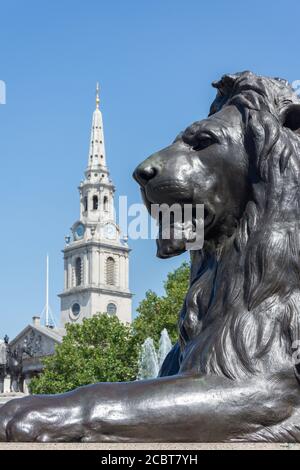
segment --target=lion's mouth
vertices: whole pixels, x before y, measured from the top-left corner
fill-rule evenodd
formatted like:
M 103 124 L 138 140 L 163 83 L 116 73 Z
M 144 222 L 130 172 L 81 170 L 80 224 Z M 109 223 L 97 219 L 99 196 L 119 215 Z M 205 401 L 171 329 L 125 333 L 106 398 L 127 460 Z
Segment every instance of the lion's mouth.
M 204 208 L 203 218 L 200 219 L 195 207 L 192 211 L 192 216 L 190 220 L 180 221 L 175 221 L 170 213 L 170 222 L 168 226 L 164 226 L 161 215 L 159 219 L 159 232 L 157 240 L 157 256 L 161 258 L 167 258 L 179 255 L 188 250 L 201 250 L 204 242 L 204 232 L 207 232 L 213 225 L 216 216 L 210 211 L 208 209 Z
M 189 201 L 185 201 L 192 206 L 190 217 L 183 217 L 175 220 L 174 215 L 171 211 L 169 215 L 170 217 L 168 224 L 163 224 L 162 215 L 160 211 L 158 221 L 157 256 L 161 258 L 167 258 L 179 255 L 188 250 L 193 249 L 200 249 L 199 242 L 204 241 L 204 235 L 208 234 L 214 224 L 215 218 L 214 212 L 204 204 L 194 205 Z M 153 206 L 160 206 L 150 201 L 145 192 L 144 188 L 141 188 L 142 197 L 145 204 L 150 215 L 153 215 Z M 184 204 L 177 204 L 182 207 L 182 215 L 184 212 Z M 163 204 L 170 208 L 170 205 L 166 202 Z M 202 206 L 202 212 L 197 209 Z M 194 244 L 196 238 L 197 245 Z

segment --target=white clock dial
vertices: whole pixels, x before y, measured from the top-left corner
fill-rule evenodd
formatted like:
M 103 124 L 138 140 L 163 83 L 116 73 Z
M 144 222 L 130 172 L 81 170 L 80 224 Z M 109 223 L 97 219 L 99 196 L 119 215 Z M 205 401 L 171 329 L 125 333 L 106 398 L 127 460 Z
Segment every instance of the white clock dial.
M 81 223 L 77 225 L 74 232 L 75 239 L 78 240 L 82 238 L 83 238 L 84 232 L 85 232 L 85 228 L 83 224 Z
M 105 238 L 112 240 L 116 239 L 117 233 L 117 232 L 116 228 L 114 224 L 106 224 L 104 228 L 104 234 Z

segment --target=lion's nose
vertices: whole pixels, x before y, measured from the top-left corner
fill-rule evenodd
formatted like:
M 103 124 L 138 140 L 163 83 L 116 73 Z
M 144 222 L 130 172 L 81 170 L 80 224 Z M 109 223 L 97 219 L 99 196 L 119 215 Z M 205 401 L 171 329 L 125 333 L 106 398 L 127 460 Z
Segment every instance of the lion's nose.
M 135 170 L 133 174 L 134 179 L 142 186 L 145 186 L 149 180 L 153 178 L 157 173 L 157 168 L 149 164 L 147 164 L 141 163 Z

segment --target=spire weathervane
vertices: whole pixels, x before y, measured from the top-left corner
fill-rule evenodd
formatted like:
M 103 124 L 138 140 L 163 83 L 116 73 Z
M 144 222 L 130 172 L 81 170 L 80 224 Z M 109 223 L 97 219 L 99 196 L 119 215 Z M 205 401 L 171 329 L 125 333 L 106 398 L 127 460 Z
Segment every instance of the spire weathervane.
M 97 81 L 96 88 L 96 109 L 99 109 L 99 101 L 100 103 L 99 94 L 99 84 Z

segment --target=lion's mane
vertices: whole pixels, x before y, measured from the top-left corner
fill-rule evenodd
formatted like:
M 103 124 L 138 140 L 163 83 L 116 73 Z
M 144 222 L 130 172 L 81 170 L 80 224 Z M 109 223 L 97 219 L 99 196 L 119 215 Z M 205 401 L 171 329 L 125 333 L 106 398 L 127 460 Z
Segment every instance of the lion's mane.
M 297 132 L 300 101 L 286 81 L 279 79 L 271 79 L 257 76 L 249 72 L 233 75 L 227 75 L 213 85 L 218 89 L 218 94 L 211 107 L 210 115 L 229 105 L 237 107 L 243 118 L 243 131 L 245 147 L 249 158 L 248 176 L 252 192 L 243 215 L 238 222 L 234 234 L 216 243 L 212 241 L 205 243 L 203 250 L 192 254 L 191 283 L 179 320 L 181 360 L 180 372 L 196 370 L 202 374 L 215 374 L 237 379 L 277 368 L 292 365 L 292 356 L 298 346 L 300 321 L 300 258 L 299 230 L 300 212 L 300 136 Z

